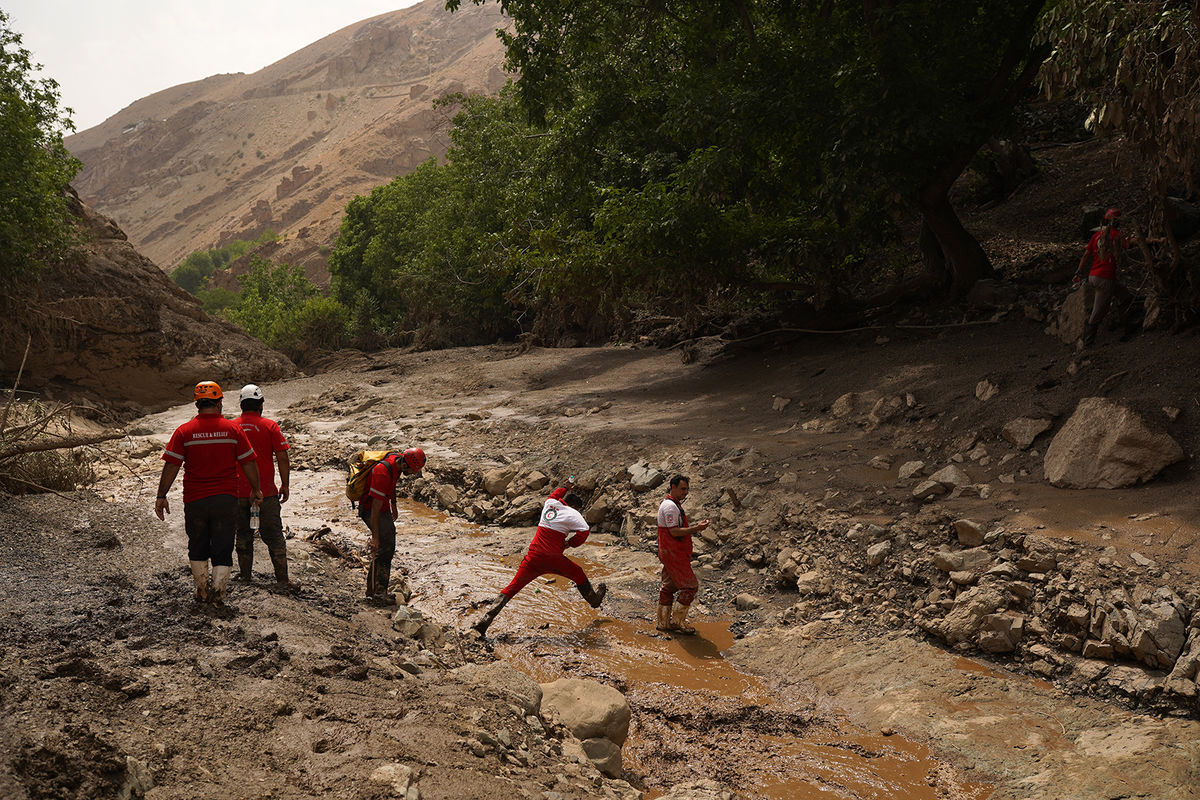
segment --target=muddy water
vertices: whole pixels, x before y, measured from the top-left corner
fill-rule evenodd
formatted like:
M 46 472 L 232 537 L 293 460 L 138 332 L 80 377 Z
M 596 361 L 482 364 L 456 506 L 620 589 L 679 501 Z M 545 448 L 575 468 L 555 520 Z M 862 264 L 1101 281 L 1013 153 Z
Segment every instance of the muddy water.
M 667 636 L 655 631 L 646 611 L 653 609 L 653 570 L 620 561 L 626 550 L 589 544 L 580 549 L 577 560 L 593 580 L 614 580 L 602 614 L 590 608 L 566 579 L 549 575 L 530 584 L 508 606 L 488 631 L 498 655 L 542 683 L 565 677 L 591 677 L 619 687 L 634 707 L 634 722 L 623 750 L 626 775 L 645 788 L 650 799 L 669 786 L 704 774 L 736 789 L 739 797 L 781 800 L 796 798 L 886 798 L 983 800 L 991 794 L 989 787 L 961 782 L 923 746 L 894 736 L 873 735 L 849 725 L 814 696 L 782 696 L 757 677 L 740 672 L 721 655 L 734 639 L 726 619 L 699 618 L 697 637 Z M 414 605 L 438 619 L 465 629 L 513 575 L 531 532 L 491 531 L 449 517 L 417 503 L 400 502 L 396 565 L 408 568 Z M 312 499 L 285 508 L 285 522 L 301 531 L 326 525 L 363 543 L 366 531 L 340 497 L 341 475 L 298 473 L 293 479 L 295 496 Z

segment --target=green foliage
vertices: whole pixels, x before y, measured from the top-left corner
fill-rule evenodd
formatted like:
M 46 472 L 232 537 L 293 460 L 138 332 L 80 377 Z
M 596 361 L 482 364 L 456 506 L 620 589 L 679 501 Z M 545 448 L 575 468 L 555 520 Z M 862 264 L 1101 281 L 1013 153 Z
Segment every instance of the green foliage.
M 175 283 L 190 293 L 198 296 L 207 288 L 208 280 L 216 271 L 228 268 L 231 263 L 244 256 L 254 248 L 278 240 L 278 233 L 268 229 L 255 240 L 235 240 L 224 246 L 213 250 L 196 251 L 186 256 L 177 268 L 171 272 L 170 276 Z
M 41 267 L 62 258 L 73 242 L 65 188 L 81 166 L 68 152 L 62 142 L 63 131 L 73 130 L 69 109 L 59 109 L 58 83 L 48 78 L 34 78 L 32 74 L 41 68 L 32 63 L 30 53 L 21 45 L 22 37 L 11 29 L 8 15 L 0 9 L 0 288 L 8 289 L 19 281 L 33 279 Z

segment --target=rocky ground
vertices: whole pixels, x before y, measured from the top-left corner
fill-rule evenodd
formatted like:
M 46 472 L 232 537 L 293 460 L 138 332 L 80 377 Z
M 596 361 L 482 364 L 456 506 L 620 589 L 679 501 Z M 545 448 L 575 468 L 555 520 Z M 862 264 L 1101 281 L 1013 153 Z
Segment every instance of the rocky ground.
M 498 346 L 431 353 L 342 354 L 315 376 L 267 386 L 268 406 L 294 445 L 293 554 L 306 592 L 294 599 L 258 587 L 240 592 L 230 617 L 198 612 L 189 601 L 179 519 L 163 527 L 150 514 L 158 448 L 188 407 L 138 420 L 105 465 L 95 495 L 5 499 L 0 537 L 5 607 L 0 668 L 6 759 L 0 785 L 14 797 L 223 797 L 253 785 L 252 797 L 423 796 L 626 797 L 807 796 L 797 784 L 846 797 L 920 796 L 875 775 L 853 781 L 812 756 L 819 747 L 875 756 L 900 739 L 932 749 L 915 780 L 931 797 L 1193 797 L 1197 751 L 1197 527 L 1189 456 L 1197 449 L 1194 337 L 1149 333 L 1080 353 L 1042 330 L 1057 307 L 1039 290 L 946 327 L 881 329 L 791 342 L 685 364 L 678 351 L 625 348 L 545 350 Z M 682 664 L 737 667 L 763 694 L 728 707 L 681 700 L 690 678 L 665 683 L 638 667 L 675 644 L 645 634 L 654 601 L 652 513 L 674 471 L 692 476 L 691 515 L 715 521 L 697 547 L 701 618 L 713 648 Z M 358 448 L 423 445 L 430 466 L 404 491 L 436 511 L 402 530 L 400 554 L 424 618 L 394 620 L 357 602 L 361 531 L 337 494 L 337 472 Z M 573 474 L 584 491 L 599 545 L 585 555 L 614 588 L 599 619 L 531 594 L 499 620 L 490 643 L 460 633 L 516 563 L 540 500 L 553 482 Z M 634 715 L 621 779 L 604 776 L 551 714 L 529 715 L 530 686 L 501 666 L 501 680 L 470 676 L 498 656 L 545 682 L 559 675 L 595 678 L 623 690 Z M 1150 469 L 1150 482 L 1119 489 L 1066 489 L 1047 482 L 1060 468 L 1084 479 Z M 780 755 L 808 784 L 769 783 L 746 766 Z M 1120 421 L 1132 430 L 1102 452 L 1088 432 Z M 1099 424 L 1076 416 L 1081 399 L 1104 397 Z M 1079 473 L 1071 452 L 1114 469 Z M 810 729 L 822 733 L 818 745 L 780 741 Z M 1155 441 L 1165 467 L 1144 457 Z M 668 792 L 697 778 L 713 785 Z

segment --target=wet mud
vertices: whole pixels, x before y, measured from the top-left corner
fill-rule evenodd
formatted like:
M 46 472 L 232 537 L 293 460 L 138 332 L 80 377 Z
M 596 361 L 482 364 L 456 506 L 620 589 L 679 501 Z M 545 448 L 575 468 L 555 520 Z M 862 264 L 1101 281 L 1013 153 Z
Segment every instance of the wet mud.
M 655 630 L 648 613 L 656 599 L 658 569 L 652 555 L 626 551 L 598 537 L 569 554 L 593 580 L 611 584 L 607 601 L 598 612 L 586 604 L 566 578 L 546 575 L 530 584 L 506 607 L 488 631 L 497 655 L 542 683 L 565 677 L 596 679 L 622 690 L 634 711 L 634 720 L 623 753 L 625 777 L 653 799 L 675 784 L 703 775 L 734 789 L 739 797 L 775 800 L 810 798 L 881 800 L 887 798 L 983 800 L 993 794 L 989 785 L 968 781 L 922 744 L 857 728 L 814 691 L 776 692 L 761 678 L 736 668 L 723 654 L 735 641 L 729 620 L 695 613 L 696 636 L 666 635 Z M 411 603 L 436 620 L 466 629 L 515 572 L 533 530 L 488 529 L 452 518 L 412 501 L 399 501 L 396 565 L 405 571 L 413 592 Z M 366 541 L 365 529 L 338 496 L 342 478 L 337 474 L 309 473 L 298 496 L 320 498 L 293 506 L 284 518 L 290 527 L 310 531 L 327 524 L 359 546 Z

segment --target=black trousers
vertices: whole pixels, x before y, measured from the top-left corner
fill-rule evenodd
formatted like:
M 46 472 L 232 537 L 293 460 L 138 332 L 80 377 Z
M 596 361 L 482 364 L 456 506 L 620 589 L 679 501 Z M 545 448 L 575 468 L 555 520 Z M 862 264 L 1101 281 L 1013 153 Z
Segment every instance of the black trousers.
M 185 531 L 188 538 L 188 561 L 211 561 L 212 566 L 232 566 L 232 560 L 238 507 L 237 498 L 233 494 L 212 496 L 184 504 Z
M 367 595 L 383 594 L 387 591 L 390 581 L 390 571 L 396 543 L 396 528 L 389 509 L 385 507 L 379 514 L 378 527 L 379 547 L 368 573 L 366 591 Z M 369 526 L 370 512 L 364 503 L 359 509 L 359 517 Z

